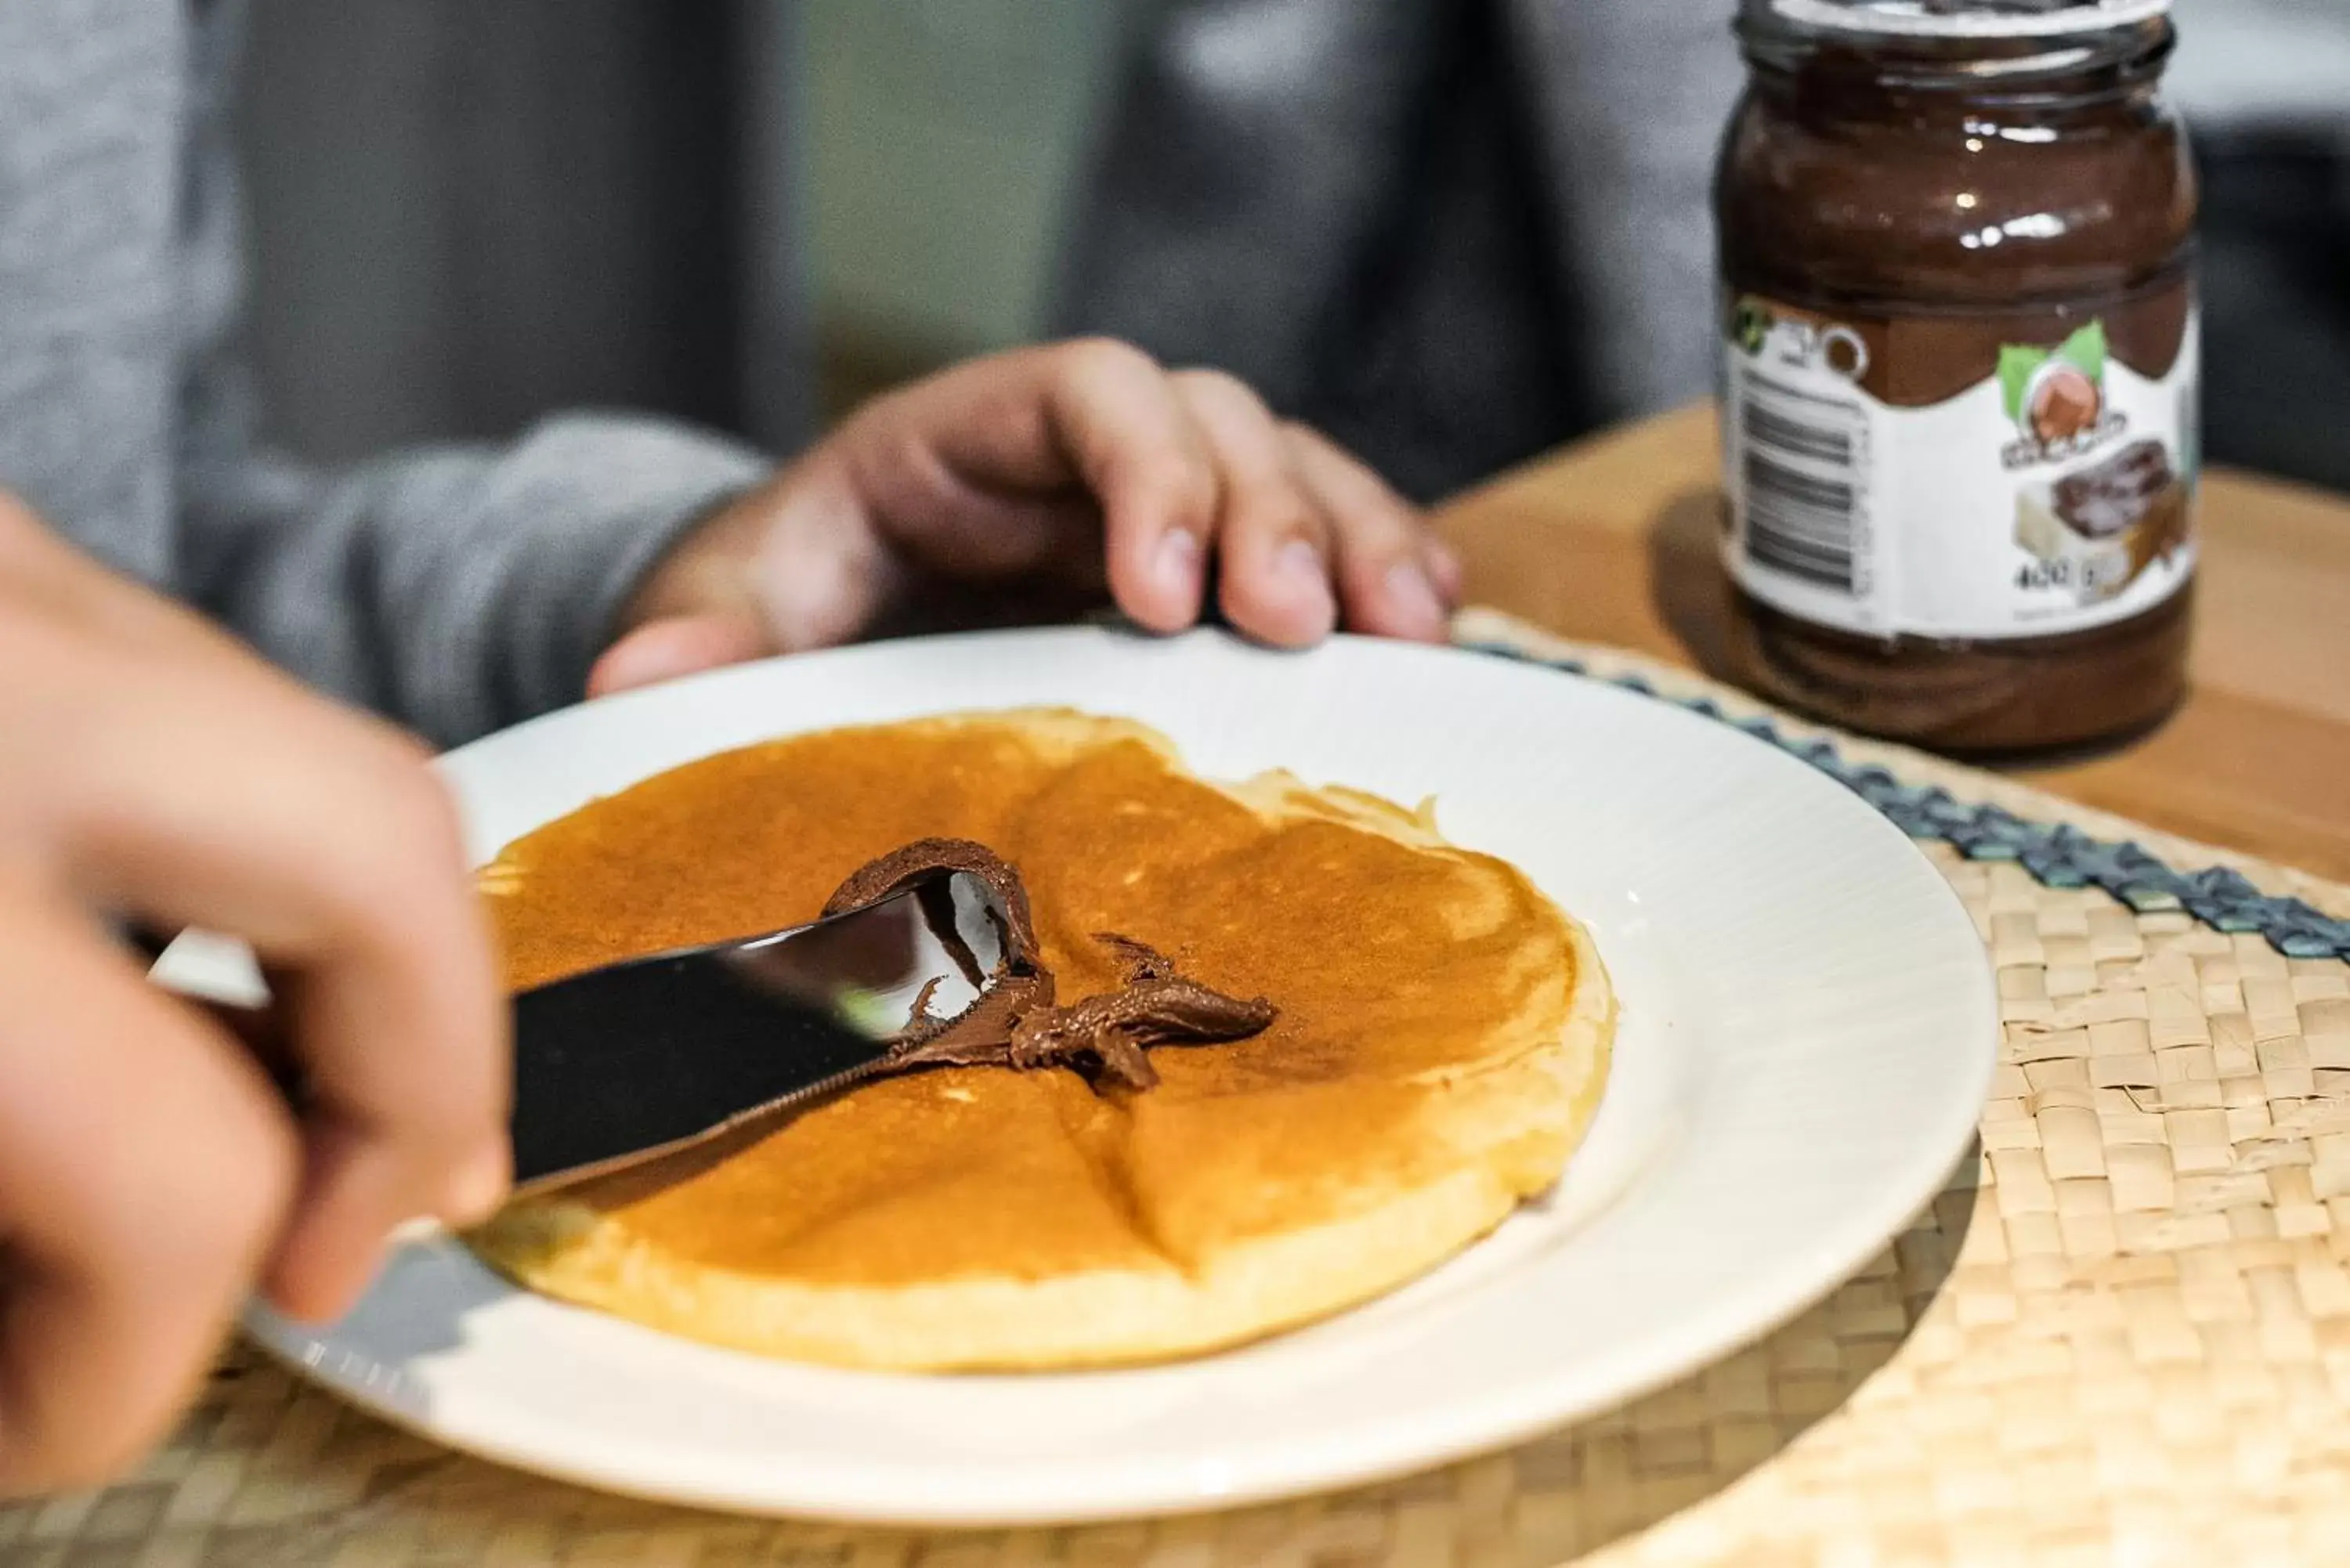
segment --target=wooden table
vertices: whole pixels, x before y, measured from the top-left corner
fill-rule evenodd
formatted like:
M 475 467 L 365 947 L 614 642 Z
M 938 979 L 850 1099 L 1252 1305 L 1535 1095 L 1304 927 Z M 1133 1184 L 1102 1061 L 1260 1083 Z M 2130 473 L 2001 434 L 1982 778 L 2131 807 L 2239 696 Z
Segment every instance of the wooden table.
M 2350 881 L 2350 500 L 2236 473 L 2216 472 L 2207 483 L 2193 694 L 2160 731 L 2116 753 L 2020 774 L 2054 793 L 2183 835 Z M 1457 499 L 1440 513 L 1439 526 L 1465 559 L 1468 597 L 1572 638 L 1627 647 L 1725 678 L 1727 591 L 1717 556 L 1716 423 L 1711 408 L 1694 407 L 1574 446 Z

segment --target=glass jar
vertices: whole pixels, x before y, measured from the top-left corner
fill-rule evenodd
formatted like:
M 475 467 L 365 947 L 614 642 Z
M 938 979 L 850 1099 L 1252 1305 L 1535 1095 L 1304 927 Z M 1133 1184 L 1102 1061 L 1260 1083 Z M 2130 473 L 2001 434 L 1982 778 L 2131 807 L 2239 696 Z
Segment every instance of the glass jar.
M 2184 694 L 2196 543 L 2191 514 L 2200 464 L 2194 174 L 2183 130 L 2158 91 L 2175 39 L 2166 0 L 1986 5 L 1956 0 L 1749 0 L 1739 27 L 1751 77 L 1722 147 L 1716 190 L 1723 298 L 1725 563 L 1735 587 L 1733 645 L 1743 678 L 1768 696 L 1844 726 L 1963 754 L 2029 753 L 2115 739 L 2156 724 Z

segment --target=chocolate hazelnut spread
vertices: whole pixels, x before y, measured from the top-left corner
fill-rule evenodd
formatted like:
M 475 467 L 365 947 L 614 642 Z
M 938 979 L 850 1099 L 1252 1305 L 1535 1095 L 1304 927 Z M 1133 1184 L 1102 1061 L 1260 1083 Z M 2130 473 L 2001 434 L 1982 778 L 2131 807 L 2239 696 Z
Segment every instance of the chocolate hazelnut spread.
M 1173 961 L 1145 944 L 1113 933 L 1097 933 L 1093 940 L 1119 956 L 1126 974 L 1122 988 L 1065 1006 L 1055 1005 L 1055 980 L 1041 957 L 1026 893 L 1015 868 L 986 847 L 967 840 L 936 838 L 916 841 L 858 868 L 827 901 L 827 918 L 873 905 L 938 869 L 971 871 L 987 880 L 1003 914 L 1003 956 L 993 981 L 962 1012 L 941 1019 L 928 1014 L 931 986 L 915 1002 L 915 1023 L 886 1060 L 884 1072 L 948 1065 L 999 1065 L 1025 1070 L 1066 1065 L 1095 1082 L 1133 1092 L 1148 1091 L 1159 1081 L 1144 1050 L 1154 1045 L 1218 1044 L 1249 1038 L 1270 1027 L 1278 1011 L 1263 998 L 1240 1001 L 1180 974 Z M 975 983 L 983 978 L 966 954 L 962 965 Z M 951 910 L 932 923 L 953 929 Z
M 1848 726 L 1959 753 L 2023 753 L 2116 738 L 2158 722 L 2183 694 L 2195 553 L 2191 512 L 2199 469 L 2199 317 L 2193 279 L 2196 187 L 2182 130 L 2157 92 L 2174 39 L 2166 0 L 1749 0 L 1740 28 L 1752 78 L 1726 137 L 1716 186 L 1724 299 L 1725 563 L 1737 588 L 1736 648 L 1745 679 L 1776 699 Z

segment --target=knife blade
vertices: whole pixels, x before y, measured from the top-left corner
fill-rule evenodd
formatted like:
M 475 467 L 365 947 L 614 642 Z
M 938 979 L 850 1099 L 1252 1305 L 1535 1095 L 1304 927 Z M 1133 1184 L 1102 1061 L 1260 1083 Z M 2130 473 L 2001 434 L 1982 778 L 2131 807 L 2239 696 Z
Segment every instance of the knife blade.
M 967 871 L 943 869 L 868 906 L 795 928 L 617 962 L 518 993 L 513 1002 L 514 1075 L 511 1128 L 515 1190 L 542 1189 L 637 1163 L 717 1137 L 754 1117 L 782 1113 L 878 1075 L 918 1014 L 948 1018 L 966 1009 L 1003 970 L 1005 916 L 987 881 Z M 251 1046 L 297 1114 L 307 1097 L 296 1058 L 272 1010 L 182 992 L 219 1017 Z M 163 945 L 133 934 L 152 953 Z
M 913 1022 L 918 1000 L 935 1016 L 952 1016 L 974 1002 L 1003 961 L 1000 916 L 986 883 L 965 872 L 947 872 L 868 907 L 799 928 L 613 965 L 521 993 L 514 1003 L 515 1076 L 513 1137 L 516 1189 L 548 1186 L 653 1157 L 716 1136 L 753 1116 L 765 1116 L 821 1097 L 877 1074 Z

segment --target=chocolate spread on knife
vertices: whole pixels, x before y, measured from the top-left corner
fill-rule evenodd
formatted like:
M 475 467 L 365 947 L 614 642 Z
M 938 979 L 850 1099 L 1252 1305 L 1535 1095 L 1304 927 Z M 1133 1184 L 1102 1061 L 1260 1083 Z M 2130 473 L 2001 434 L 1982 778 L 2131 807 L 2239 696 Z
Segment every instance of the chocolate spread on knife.
M 1094 938 L 1124 960 L 1125 982 L 1118 991 L 1057 1006 L 1054 976 L 1041 959 L 1026 893 L 1015 869 L 984 846 L 966 840 L 926 838 L 882 857 L 852 874 L 826 903 L 827 918 L 871 905 L 940 869 L 970 872 L 986 880 L 1003 911 L 1003 958 L 991 982 L 962 1013 L 938 1019 L 928 1014 L 929 991 L 916 1002 L 916 1023 L 887 1060 L 886 1072 L 941 1065 L 999 1065 L 1026 1070 L 1066 1065 L 1101 1085 L 1139 1093 L 1159 1081 L 1145 1052 L 1150 1046 L 1231 1042 L 1259 1034 L 1274 1022 L 1277 1010 L 1263 998 L 1240 1001 L 1179 974 L 1173 961 L 1141 942 L 1109 932 Z M 974 983 L 982 978 L 968 955 L 958 955 Z M 951 930 L 951 914 L 942 920 L 933 912 L 933 929 Z
M 1716 191 L 1724 304 L 1725 564 L 1736 588 L 1734 645 L 1742 678 L 1779 701 L 1856 729 L 1972 754 L 2030 752 L 2118 737 L 2158 721 L 2183 694 L 2194 563 L 2191 504 L 2199 466 L 2193 176 L 2182 128 L 2157 94 L 2174 38 L 2164 0 L 1747 0 L 1740 31 L 1752 78 L 1724 142 Z

